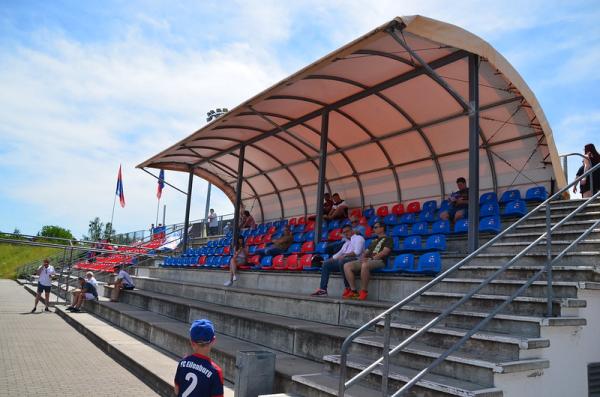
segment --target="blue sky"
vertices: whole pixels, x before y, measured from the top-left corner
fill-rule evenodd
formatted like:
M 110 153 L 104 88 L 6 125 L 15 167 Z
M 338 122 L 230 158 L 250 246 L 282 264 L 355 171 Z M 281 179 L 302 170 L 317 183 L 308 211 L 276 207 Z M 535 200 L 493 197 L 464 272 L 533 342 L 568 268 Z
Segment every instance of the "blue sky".
M 421 14 L 461 26 L 488 41 L 512 63 L 536 94 L 552 126 L 559 153 L 580 151 L 586 142 L 600 143 L 600 85 L 597 70 L 600 59 L 600 4 L 596 1 L 457 1 L 450 3 L 443 1 L 201 1 L 104 1 L 100 2 L 0 0 L 0 176 L 0 231 L 12 231 L 15 227 L 32 235 L 49 223 L 70 228 L 77 237 L 86 232 L 88 220 L 97 216 L 105 221 L 110 219 L 118 165 L 122 162 L 127 207 L 115 211 L 115 228 L 119 231 L 144 230 L 156 217 L 156 181 L 134 166 L 205 124 L 205 112 L 216 107 L 232 107 L 301 68 L 397 15 Z M 162 198 L 167 207 L 167 224 L 183 220 L 185 196 L 167 187 Z M 207 183 L 195 177 L 191 216 L 194 220 L 203 217 Z M 221 192 L 213 194 L 212 205 L 219 214 L 230 213 L 233 206 Z M 186 186 L 186 176 L 168 172 L 166 179 L 180 187 Z M 579 161 L 574 159 L 569 167 L 574 173 Z

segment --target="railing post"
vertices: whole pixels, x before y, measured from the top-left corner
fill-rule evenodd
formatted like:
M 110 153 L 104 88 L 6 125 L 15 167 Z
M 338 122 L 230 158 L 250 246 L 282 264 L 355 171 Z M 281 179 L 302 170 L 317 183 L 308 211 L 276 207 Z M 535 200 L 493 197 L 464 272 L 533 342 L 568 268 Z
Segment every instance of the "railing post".
M 71 246 L 69 249 L 69 258 L 68 265 L 67 278 L 65 288 L 65 303 L 69 303 L 68 300 L 69 296 L 68 294 L 68 290 L 70 282 L 71 271 L 72 265 L 73 249 Z
M 63 254 L 63 258 L 62 262 L 61 269 L 58 280 L 58 288 L 56 296 L 56 303 L 60 302 L 59 301 L 60 296 L 61 292 L 61 283 L 63 278 L 64 270 L 66 264 L 66 260 L 67 248 L 65 247 Z
M 552 237 L 551 218 L 551 214 L 550 201 L 546 205 L 546 252 L 547 260 L 546 264 L 547 282 L 547 316 L 552 317 L 553 292 L 552 289 L 552 264 L 551 266 L 552 258 Z
M 390 363 L 389 359 L 390 357 L 389 353 L 391 328 L 391 314 L 389 313 L 385 316 L 384 325 L 384 332 L 383 355 L 382 383 L 381 391 L 383 397 L 387 397 L 388 393 L 389 371 Z

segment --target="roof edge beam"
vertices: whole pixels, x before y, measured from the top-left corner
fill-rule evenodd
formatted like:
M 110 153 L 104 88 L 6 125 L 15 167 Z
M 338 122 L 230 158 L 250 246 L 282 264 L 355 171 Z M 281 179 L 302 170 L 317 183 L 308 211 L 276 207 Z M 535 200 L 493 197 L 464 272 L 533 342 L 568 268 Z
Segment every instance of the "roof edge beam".
M 236 196 L 234 212 L 233 237 L 232 243 L 233 247 L 237 247 L 237 242 L 240 231 L 240 226 L 239 222 L 240 216 L 240 210 L 242 202 L 241 197 L 242 191 L 243 171 L 244 167 L 245 149 L 245 145 L 242 145 L 239 150 L 238 167 L 236 186 Z
M 324 183 L 326 175 L 327 154 L 327 150 L 329 122 L 329 112 L 327 111 L 322 114 L 321 121 L 321 137 L 320 144 L 319 165 L 317 186 L 316 211 L 316 220 L 314 240 L 315 248 L 321 239 L 323 217 L 323 209 Z

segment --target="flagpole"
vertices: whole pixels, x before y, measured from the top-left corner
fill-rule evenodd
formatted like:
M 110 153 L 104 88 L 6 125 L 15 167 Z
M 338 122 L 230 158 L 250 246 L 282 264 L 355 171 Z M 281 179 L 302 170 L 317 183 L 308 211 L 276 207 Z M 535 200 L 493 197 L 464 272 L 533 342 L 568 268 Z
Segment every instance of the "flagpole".
M 111 216 L 111 220 L 110 224 L 111 224 L 110 230 L 110 234 L 108 235 L 112 235 L 113 225 L 113 221 L 115 208 L 116 200 L 116 193 L 114 196 L 112 212 Z
M 158 226 L 159 209 L 160 207 L 160 198 L 158 198 L 157 203 L 156 218 L 155 225 Z

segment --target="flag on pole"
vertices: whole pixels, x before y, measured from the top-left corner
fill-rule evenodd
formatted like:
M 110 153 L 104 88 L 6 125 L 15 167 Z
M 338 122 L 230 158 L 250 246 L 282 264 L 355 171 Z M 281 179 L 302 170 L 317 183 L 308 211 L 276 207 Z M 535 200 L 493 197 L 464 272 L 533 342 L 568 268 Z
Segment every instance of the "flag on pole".
M 160 172 L 158 181 L 157 196 L 158 200 L 160 200 L 164 186 L 164 170 L 161 169 Z
M 121 207 L 125 208 L 125 201 L 122 178 L 121 166 L 121 164 L 119 168 L 117 183 L 116 188 L 116 195 L 119 196 L 120 202 Z

